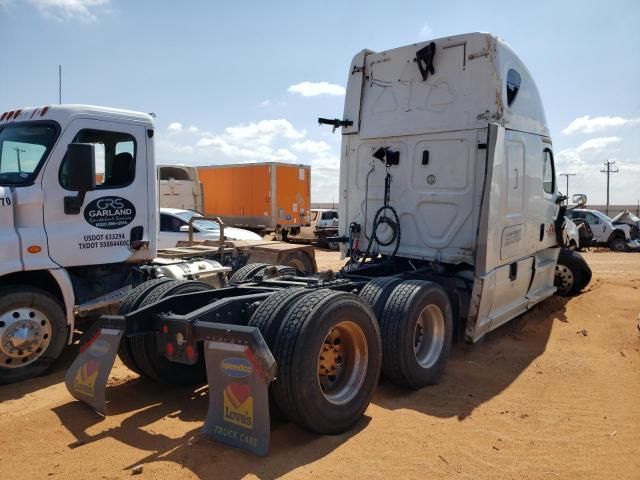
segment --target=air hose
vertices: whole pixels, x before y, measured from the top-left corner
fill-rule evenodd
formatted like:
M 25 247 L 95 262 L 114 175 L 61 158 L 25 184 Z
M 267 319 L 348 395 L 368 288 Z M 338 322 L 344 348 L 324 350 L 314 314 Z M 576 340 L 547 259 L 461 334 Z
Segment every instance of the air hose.
M 371 252 L 371 247 L 375 241 L 381 246 L 390 246 L 395 242 L 394 250 L 388 258 L 390 259 L 395 256 L 399 248 L 401 237 L 401 231 L 399 217 L 395 208 L 387 204 L 386 204 L 378 209 L 374 217 L 372 228 L 372 237 L 369 243 L 365 254 L 360 263 L 361 268 Z M 378 236 L 378 230 L 381 225 L 386 225 L 391 229 L 392 234 L 390 239 L 383 241 Z M 390 211 L 394 218 L 392 219 L 384 214 L 388 209 Z

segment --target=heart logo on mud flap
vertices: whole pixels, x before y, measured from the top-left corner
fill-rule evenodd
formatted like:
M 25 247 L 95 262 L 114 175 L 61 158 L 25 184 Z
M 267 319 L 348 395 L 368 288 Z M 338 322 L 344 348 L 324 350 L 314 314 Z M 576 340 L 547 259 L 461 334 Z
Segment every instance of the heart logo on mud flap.
M 231 383 L 227 386 L 226 391 L 227 395 L 233 404 L 236 409 L 245 402 L 251 395 L 251 387 L 247 384 L 235 383 Z

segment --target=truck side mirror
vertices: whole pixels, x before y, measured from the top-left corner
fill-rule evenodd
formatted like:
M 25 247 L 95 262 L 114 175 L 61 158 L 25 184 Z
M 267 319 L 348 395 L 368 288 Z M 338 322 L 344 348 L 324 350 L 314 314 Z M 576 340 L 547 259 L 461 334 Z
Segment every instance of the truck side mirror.
M 586 194 L 574 194 L 572 197 L 572 203 L 579 207 L 582 206 L 586 205 L 587 201 L 587 197 Z
M 66 177 L 66 187 L 70 190 L 78 192 L 76 196 L 69 196 L 64 198 L 64 209 L 66 214 L 78 214 L 83 204 L 85 195 L 87 191 L 95 190 L 96 185 L 95 162 L 95 148 L 93 144 L 77 143 L 72 143 L 68 145 L 65 161 Z

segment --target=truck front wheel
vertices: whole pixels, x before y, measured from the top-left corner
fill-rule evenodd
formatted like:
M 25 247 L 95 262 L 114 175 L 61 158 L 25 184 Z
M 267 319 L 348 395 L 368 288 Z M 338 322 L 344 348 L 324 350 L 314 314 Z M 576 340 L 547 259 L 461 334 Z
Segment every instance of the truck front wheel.
M 561 249 L 556 266 L 555 278 L 554 283 L 557 288 L 557 294 L 561 296 L 570 296 L 575 294 L 587 286 L 592 278 L 592 272 L 589 266 L 582 256 L 577 252 L 566 249 Z
M 0 289 L 0 384 L 16 382 L 40 375 L 47 371 L 61 354 L 68 338 L 68 328 L 63 308 L 53 296 L 44 290 L 25 285 Z

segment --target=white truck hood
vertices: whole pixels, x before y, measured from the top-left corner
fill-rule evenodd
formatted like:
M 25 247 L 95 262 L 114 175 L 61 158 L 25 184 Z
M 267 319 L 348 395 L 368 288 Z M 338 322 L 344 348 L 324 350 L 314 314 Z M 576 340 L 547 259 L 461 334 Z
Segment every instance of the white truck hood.
M 224 227 L 224 235 L 226 239 L 231 240 L 262 240 L 262 238 L 257 234 L 251 231 L 243 229 L 232 227 Z M 203 231 L 198 235 L 201 237 L 205 237 L 209 239 L 216 240 L 220 237 L 218 231 L 213 232 L 211 231 Z

